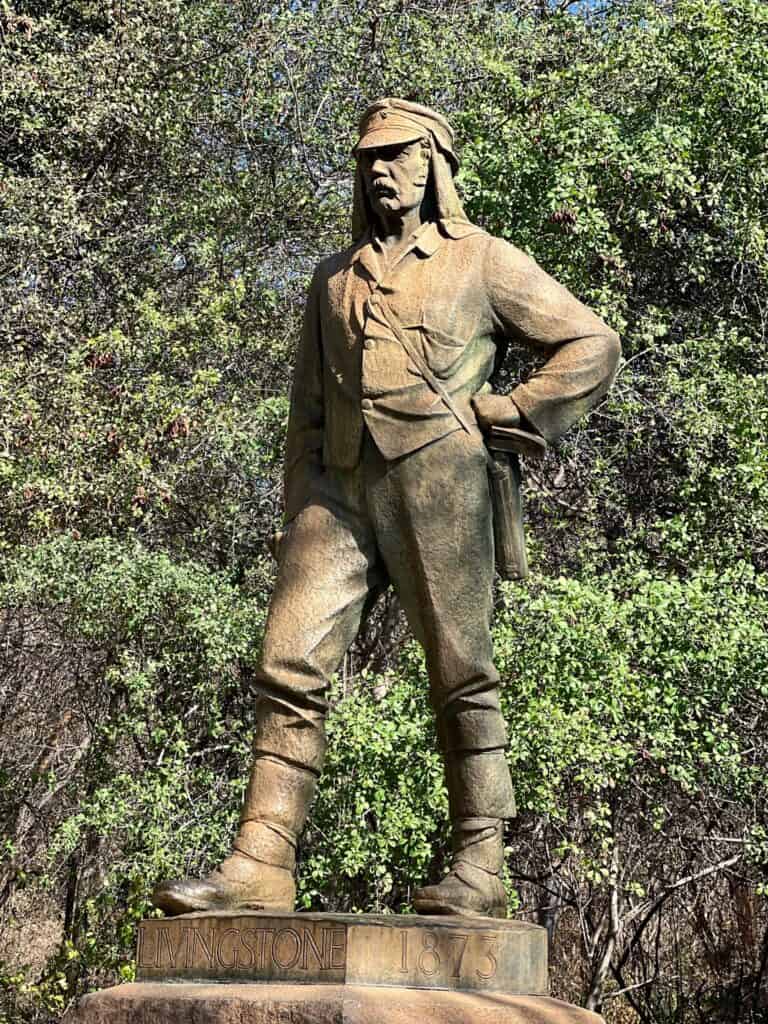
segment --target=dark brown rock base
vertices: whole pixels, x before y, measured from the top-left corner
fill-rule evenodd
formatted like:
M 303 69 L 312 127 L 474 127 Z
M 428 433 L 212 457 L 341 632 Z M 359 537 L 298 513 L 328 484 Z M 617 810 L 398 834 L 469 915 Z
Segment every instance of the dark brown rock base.
M 590 1012 L 545 996 L 513 996 L 496 993 L 470 993 L 340 985 L 142 983 L 122 985 L 85 996 L 65 1018 L 65 1024 L 602 1024 L 602 1018 Z

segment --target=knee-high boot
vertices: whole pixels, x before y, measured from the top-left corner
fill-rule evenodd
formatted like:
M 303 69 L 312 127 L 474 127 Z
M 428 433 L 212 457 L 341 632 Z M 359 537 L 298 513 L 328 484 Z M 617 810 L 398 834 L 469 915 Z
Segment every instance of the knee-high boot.
M 295 854 L 298 837 L 303 828 L 315 790 L 325 745 L 322 723 L 313 723 L 311 733 L 289 731 L 294 720 L 279 710 L 268 711 L 259 724 L 255 742 L 255 758 L 232 854 L 203 879 L 180 879 L 161 883 L 152 894 L 153 904 L 171 916 L 194 911 L 243 909 L 258 910 L 293 911 L 295 901 Z M 281 756 L 276 749 L 283 749 L 287 756 Z
M 493 749 L 486 751 L 452 751 L 445 754 L 446 771 L 452 827 L 452 857 L 450 870 L 440 883 L 419 889 L 414 895 L 414 906 L 417 912 L 430 915 L 444 915 L 506 917 L 506 897 L 501 878 L 503 863 L 503 822 L 516 814 L 509 770 L 503 750 Z

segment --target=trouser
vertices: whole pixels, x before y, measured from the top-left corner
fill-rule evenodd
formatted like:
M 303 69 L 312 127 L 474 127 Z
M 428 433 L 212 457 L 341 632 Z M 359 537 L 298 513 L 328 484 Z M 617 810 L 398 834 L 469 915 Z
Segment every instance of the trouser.
M 360 463 L 352 470 L 326 469 L 314 486 L 309 503 L 288 526 L 279 551 L 279 572 L 269 610 L 257 683 L 261 697 L 254 744 L 256 756 L 274 757 L 319 774 L 324 760 L 328 679 L 337 669 L 372 602 L 391 581 L 414 633 L 424 648 L 439 740 L 445 757 L 452 818 L 509 818 L 515 814 L 513 793 L 504 754 L 506 731 L 499 705 L 498 676 L 493 664 L 490 625 L 492 609 L 493 551 L 492 516 L 483 441 L 459 430 L 399 459 L 386 462 L 366 431 Z

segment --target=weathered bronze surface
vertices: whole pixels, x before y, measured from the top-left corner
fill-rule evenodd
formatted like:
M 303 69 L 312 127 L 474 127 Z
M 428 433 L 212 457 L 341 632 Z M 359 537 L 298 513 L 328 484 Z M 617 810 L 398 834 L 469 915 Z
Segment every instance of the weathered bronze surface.
M 65 1018 L 65 1024 L 175 1024 L 190 1022 L 197 1024 L 365 1024 L 602 1024 L 602 1018 L 590 1012 L 547 997 L 506 995 L 491 993 L 372 988 L 337 985 L 266 985 L 230 984 L 139 983 L 124 985 L 85 996 Z
M 452 180 L 458 164 L 450 126 L 440 114 L 413 103 L 386 98 L 366 110 L 359 130 L 352 247 L 319 263 L 311 285 L 293 385 L 285 467 L 285 522 L 277 552 L 279 571 L 270 607 L 258 680 L 261 695 L 254 741 L 256 758 L 234 851 L 207 879 L 166 882 L 155 891 L 154 902 L 168 913 L 229 908 L 292 911 L 295 849 L 324 760 L 328 684 L 377 594 L 391 583 L 424 650 L 450 800 L 454 853 L 450 874 L 438 884 L 416 892 L 414 904 L 421 913 L 504 916 L 502 825 L 515 811 L 490 633 L 494 560 L 494 531 L 484 431 L 515 427 L 552 443 L 605 394 L 616 370 L 620 349 L 616 334 L 527 255 L 467 221 Z M 490 393 L 489 381 L 511 338 L 540 351 L 544 364 L 507 397 Z M 516 479 L 510 476 L 499 494 L 509 493 L 511 540 L 504 555 L 510 575 L 525 573 Z
M 547 994 L 547 931 L 524 922 L 483 919 L 326 914 L 230 913 L 194 914 L 140 923 L 137 956 L 137 979 L 147 981 L 239 981 L 352 984 L 524 994 Z

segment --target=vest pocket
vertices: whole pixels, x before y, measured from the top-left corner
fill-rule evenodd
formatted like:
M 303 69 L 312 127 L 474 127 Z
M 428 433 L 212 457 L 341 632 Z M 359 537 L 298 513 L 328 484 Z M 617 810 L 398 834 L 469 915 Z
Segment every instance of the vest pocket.
M 433 326 L 425 324 L 421 328 L 421 345 L 423 354 L 428 365 L 436 377 L 444 379 L 450 377 L 454 368 L 460 359 L 466 346 L 466 341 L 446 333 Z

